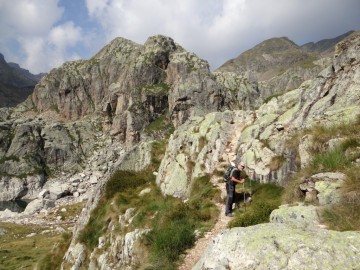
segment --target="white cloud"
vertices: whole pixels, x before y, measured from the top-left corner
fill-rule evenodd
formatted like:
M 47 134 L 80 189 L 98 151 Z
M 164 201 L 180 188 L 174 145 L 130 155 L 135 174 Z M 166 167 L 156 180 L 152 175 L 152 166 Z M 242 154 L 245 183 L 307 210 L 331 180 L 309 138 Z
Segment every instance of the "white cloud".
M 1 29 L 0 52 L 6 54 L 7 61 L 13 61 L 18 63 L 23 67 L 28 69 L 34 73 L 48 71 L 52 68 L 61 65 L 64 61 L 80 58 L 75 52 L 68 52 L 68 49 L 75 46 L 81 39 L 82 29 L 69 21 L 56 26 L 64 12 L 64 8 L 58 6 L 60 0 L 13 0 L 15 1 L 0 0 L 0 21 Z M 11 50 L 14 45 L 20 50 Z
M 49 42 L 57 48 L 58 50 L 63 51 L 66 47 L 71 46 L 73 46 L 81 40 L 82 36 L 82 30 L 79 26 L 75 26 L 73 22 L 67 22 L 63 24 L 55 27 L 50 30 L 48 37 L 49 35 Z
M 285 35 L 300 45 L 306 42 L 335 37 L 348 31 L 360 29 L 360 0 L 354 0 L 189 0 L 176 1 L 172 0 L 86 0 L 70 2 L 72 0 L 0 0 L 0 52 L 4 54 L 7 60 L 14 61 L 34 72 L 46 71 L 68 60 L 91 54 L 105 45 L 114 38 L 120 36 L 142 44 L 149 36 L 160 34 L 170 36 L 187 50 L 195 52 L 201 57 L 209 61 L 214 68 L 268 38 Z M 86 5 L 87 13 L 81 10 Z
M 124 0 L 86 0 L 89 14 L 101 24 L 107 37 L 107 42 L 117 36 L 121 36 L 142 43 L 148 37 L 158 33 L 170 36 L 186 48 L 195 52 L 200 56 L 208 60 L 216 67 L 224 62 L 268 38 L 279 36 L 287 36 L 297 42 L 317 41 L 323 38 L 330 38 L 344 33 L 349 30 L 360 27 L 360 16 L 356 15 L 360 9 L 360 2 L 356 0 L 270 0 L 224 0 L 202 1 L 186 0 L 180 1 L 158 0 L 149 0 L 145 1 L 137 0 L 130 1 Z
M 64 11 L 58 4 L 59 0 L 14 0 L 10 1 L 6 0 L 0 0 L 0 24 L 12 30 L 13 35 L 25 35 L 29 36 L 36 35 L 41 35 L 45 34 L 49 31 L 56 21 L 60 19 Z

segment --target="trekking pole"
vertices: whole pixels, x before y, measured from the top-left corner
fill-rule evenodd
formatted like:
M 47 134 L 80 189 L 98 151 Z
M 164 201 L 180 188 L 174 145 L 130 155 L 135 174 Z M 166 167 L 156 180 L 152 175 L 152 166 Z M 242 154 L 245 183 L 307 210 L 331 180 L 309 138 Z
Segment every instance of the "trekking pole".
M 251 181 L 253 176 L 251 174 L 250 181 L 250 197 L 252 197 L 252 185 Z
M 245 195 L 245 181 L 244 179 L 243 188 L 243 193 L 244 205 L 246 211 Z
M 250 173 L 252 175 L 249 177 L 250 181 L 250 189 L 249 204 L 252 200 L 252 178 L 254 174 L 254 172 L 252 169 Z

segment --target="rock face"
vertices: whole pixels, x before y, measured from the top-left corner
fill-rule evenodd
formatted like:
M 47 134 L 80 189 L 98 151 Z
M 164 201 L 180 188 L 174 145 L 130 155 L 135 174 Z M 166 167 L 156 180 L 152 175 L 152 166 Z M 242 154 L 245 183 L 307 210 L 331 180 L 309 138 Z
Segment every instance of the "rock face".
M 359 232 L 339 232 L 320 229 L 314 230 L 305 230 L 289 226 L 285 224 L 269 223 L 270 224 L 262 224 L 245 228 L 235 228 L 225 231 L 216 237 L 213 242 L 193 269 L 270 269 L 355 269 L 359 267 L 360 236 Z
M 170 38 L 162 36 L 155 36 L 148 39 L 143 46 L 125 39 L 117 38 L 88 61 L 69 62 L 54 70 L 37 85 L 32 96 L 31 100 L 38 111 L 43 112 L 52 108 L 58 110 L 60 115 L 67 119 L 76 120 L 95 111 L 103 113 L 106 119 L 105 123 L 111 134 L 120 140 L 131 144 L 139 141 L 140 133 L 144 127 L 164 113 L 168 109 L 170 117 L 176 127 L 187 120 L 190 116 L 203 114 L 220 109 L 223 102 L 220 88 L 210 73 L 208 63 L 198 58 L 195 54 L 187 52 Z
M 170 195 L 184 199 L 188 196 L 190 186 L 193 178 L 198 177 L 206 173 L 212 173 L 214 169 L 218 167 L 219 163 L 228 160 L 227 151 L 229 145 L 232 144 L 237 133 L 247 124 L 253 121 L 253 115 L 246 112 L 240 111 L 233 112 L 228 111 L 221 113 L 210 113 L 203 117 L 192 118 L 192 119 L 177 129 L 175 133 L 170 138 L 165 155 L 160 166 L 156 181 L 164 194 Z
M 10 196 L 0 195 L 6 200 L 27 196 L 31 198 L 36 196 L 49 176 L 62 172 L 74 173 L 84 168 L 85 161 L 92 155 L 93 149 L 99 146 L 99 134 L 103 134 L 107 140 L 119 141 L 130 149 L 142 140 L 147 140 L 144 130 L 153 122 L 163 118 L 168 118 L 176 128 L 193 116 L 202 116 L 210 112 L 221 110 L 232 103 L 230 95 L 225 106 L 225 91 L 215 77 L 210 73 L 208 63 L 192 53 L 186 51 L 170 38 L 162 36 L 149 37 L 143 46 L 122 38 L 115 39 L 88 61 L 67 62 L 59 68 L 53 70 L 36 85 L 33 95 L 22 104 L 13 110 L 2 110 L 0 121 L 0 173 L 0 185 L 6 193 L 14 193 Z M 29 184 L 29 175 L 42 179 L 36 184 Z
M 17 199 L 23 197 L 31 199 L 36 197 L 41 190 L 49 175 L 49 174 L 56 175 L 62 172 L 73 173 L 84 166 L 84 160 L 92 154 L 93 150 L 97 143 L 96 135 L 100 133 L 95 121 L 87 120 L 79 121 L 75 123 L 49 122 L 48 118 L 35 117 L 37 118 L 27 118 L 12 122 L 10 121 L 1 123 L 0 140 L 3 142 L 0 147 L 0 169 L 1 173 L 0 182 L 1 189 L 0 194 L 0 200 L 6 200 Z
M 225 150 L 230 138 L 236 138 L 229 151 L 246 163 L 247 167 L 254 170 L 254 176 L 257 181 L 264 183 L 272 182 L 282 185 L 291 177 L 292 173 L 299 169 L 299 165 L 296 160 L 296 153 L 301 151 L 303 158 L 303 166 L 310 161 L 306 156 L 308 146 L 300 145 L 300 150 L 288 146 L 286 141 L 304 127 L 310 127 L 319 123 L 331 125 L 339 121 L 353 121 L 360 113 L 360 100 L 358 95 L 360 87 L 360 61 L 358 51 L 358 45 L 360 41 L 360 34 L 356 33 L 337 45 L 336 54 L 332 61 L 332 65 L 322 71 L 316 79 L 304 82 L 299 88 L 272 99 L 254 111 L 227 112 L 210 114 L 204 118 L 193 118 L 178 129 L 170 139 L 165 156 L 161 164 L 157 181 L 165 194 L 169 194 L 184 198 L 187 193 L 192 177 L 214 171 L 219 163 L 219 158 Z M 202 138 L 203 143 L 199 143 Z

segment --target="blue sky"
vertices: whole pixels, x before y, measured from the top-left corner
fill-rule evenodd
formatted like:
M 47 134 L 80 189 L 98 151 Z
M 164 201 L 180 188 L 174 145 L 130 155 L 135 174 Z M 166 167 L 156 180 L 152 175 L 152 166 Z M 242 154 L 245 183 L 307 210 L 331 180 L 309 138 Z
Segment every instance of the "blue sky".
M 299 45 L 312 41 L 335 37 L 351 30 L 360 30 L 360 0 L 178 0 L 33 0 L 0 0 L 0 52 L 4 55 L 7 62 L 15 62 L 34 73 L 47 72 L 70 60 L 89 58 L 116 37 L 123 37 L 143 44 L 149 36 L 160 34 L 169 36 L 186 49 L 193 52 L 210 63 L 211 68 L 215 69 L 226 61 L 249 49 L 268 38 L 286 36 Z

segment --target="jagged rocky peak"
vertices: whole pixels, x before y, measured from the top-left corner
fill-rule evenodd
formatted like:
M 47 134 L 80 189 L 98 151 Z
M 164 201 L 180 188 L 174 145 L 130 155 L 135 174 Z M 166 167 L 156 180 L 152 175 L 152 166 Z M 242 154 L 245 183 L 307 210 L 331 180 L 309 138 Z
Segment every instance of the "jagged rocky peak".
M 176 127 L 187 120 L 189 116 L 217 110 L 222 100 L 219 96 L 219 87 L 209 70 L 208 62 L 200 59 L 193 53 L 187 52 L 172 39 L 161 35 L 149 37 L 143 46 L 123 38 L 116 38 L 89 60 L 81 60 L 66 63 L 59 68 L 51 71 L 36 87 L 31 99 L 37 111 L 41 113 L 50 110 L 57 111 L 64 119 L 75 120 L 95 112 L 101 112 L 104 116 L 104 126 L 114 136 L 123 141 L 136 142 L 139 138 L 139 133 L 143 128 L 168 110 L 173 123 Z

